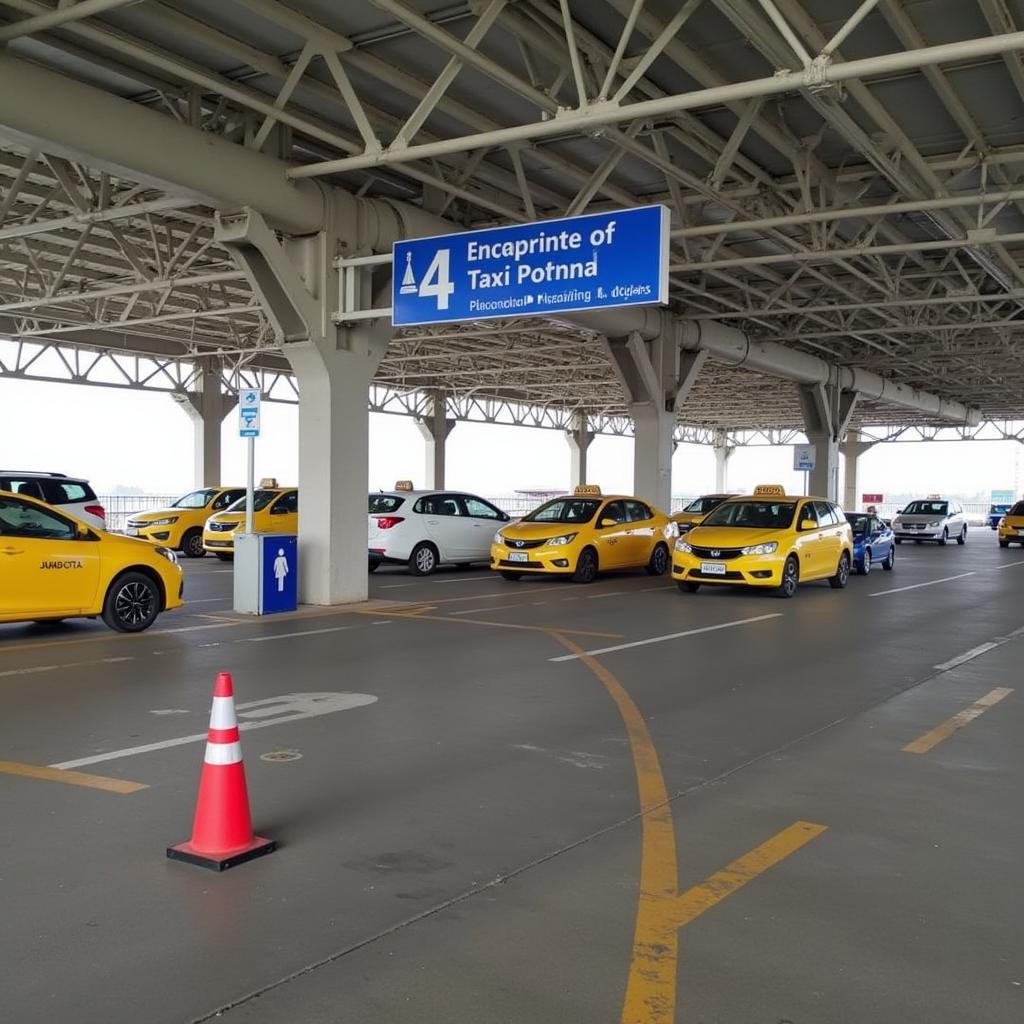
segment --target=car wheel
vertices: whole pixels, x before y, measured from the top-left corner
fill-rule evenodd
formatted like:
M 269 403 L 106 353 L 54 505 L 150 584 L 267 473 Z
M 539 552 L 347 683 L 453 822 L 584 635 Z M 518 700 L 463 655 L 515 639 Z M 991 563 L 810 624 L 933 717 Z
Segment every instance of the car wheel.
M 999 540 L 998 543 L 1000 548 L 1008 548 L 1009 546 L 1009 541 L 1007 541 Z
M 870 549 L 866 548 L 861 561 L 856 567 L 857 574 L 866 575 L 870 572 L 872 564 L 872 555 Z
M 795 557 L 791 556 L 787 560 L 784 567 L 781 582 L 777 590 L 778 595 L 783 598 L 791 598 L 796 594 L 799 581 L 799 565 Z
M 432 574 L 436 570 L 438 563 L 438 554 L 433 545 L 427 542 L 421 542 L 415 546 L 408 561 L 408 565 L 412 574 L 418 576 L 424 576 Z
M 593 582 L 598 574 L 598 557 L 593 548 L 587 547 L 580 553 L 575 570 L 572 576 L 573 582 L 588 584 Z
M 948 540 L 948 530 L 944 527 L 942 534 L 938 540 L 937 543 L 941 546 L 945 545 Z
M 850 561 L 847 553 L 844 551 L 840 558 L 835 575 L 829 578 L 829 584 L 834 589 L 841 589 L 847 586 L 850 573 Z
M 683 592 L 695 593 L 700 589 L 701 583 L 694 581 L 677 581 L 677 585 L 680 591 Z
M 890 571 L 894 568 L 895 556 L 895 551 L 893 546 L 890 546 L 890 548 L 886 558 L 883 562 L 883 570 Z
M 967 529 L 966 524 L 962 529 L 961 533 L 957 538 L 957 544 L 962 546 L 966 543 L 967 533 Z
M 655 547 L 651 555 L 650 561 L 645 567 L 645 571 L 652 576 L 663 576 L 668 570 L 670 561 L 667 547 L 663 544 L 658 543 Z
M 182 554 L 186 557 L 191 558 L 201 558 L 205 557 L 206 552 L 203 546 L 202 531 L 198 529 L 194 529 L 186 532 L 182 540 L 181 547 Z
M 128 572 L 116 578 L 107 591 L 102 613 L 103 620 L 112 629 L 119 632 L 139 632 L 148 628 L 156 619 L 161 607 L 161 597 L 159 587 L 151 577 L 137 572 Z
M 501 578 L 507 581 L 518 581 L 521 577 L 523 573 L 512 571 L 500 571 Z
M 234 557 L 232 553 L 217 552 L 217 558 L 222 561 L 226 562 L 233 561 Z

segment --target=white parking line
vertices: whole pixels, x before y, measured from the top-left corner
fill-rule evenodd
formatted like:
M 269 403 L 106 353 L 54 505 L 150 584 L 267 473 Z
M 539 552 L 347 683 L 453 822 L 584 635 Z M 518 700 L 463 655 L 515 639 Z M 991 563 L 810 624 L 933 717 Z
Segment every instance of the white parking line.
M 619 596 L 626 593 L 626 591 L 614 591 L 598 594 L 586 595 L 587 599 L 600 599 L 615 596 Z
M 603 648 L 586 651 L 586 655 L 594 656 L 687 637 L 764 621 L 782 617 L 782 613 L 773 613 L 760 616 L 703 627 L 681 632 Z M 547 659 L 551 662 L 565 662 L 578 659 L 580 655 L 570 654 Z
M 104 664 L 111 664 L 134 660 L 134 657 L 109 657 L 100 659 L 52 665 L 47 665 L 0 671 L 0 677 L 6 677 L 41 673 L 61 669 L 65 669 Z
M 977 574 L 973 571 L 966 573 L 924 582 L 912 585 L 890 589 L 869 594 L 868 597 L 876 597 L 899 593 L 961 579 Z
M 1001 642 L 986 642 L 971 649 L 941 664 L 933 666 L 937 671 L 945 671 L 956 667 L 1000 646 Z
M 314 630 L 309 630 L 290 633 L 244 638 L 237 639 L 237 642 L 262 642 L 273 640 L 331 633 L 345 630 L 351 628 L 347 626 L 334 627 Z
M 1002 565 L 996 567 L 997 570 L 1000 570 L 1021 565 L 1024 565 L 1024 561 L 1017 561 L 1015 562 L 1009 563 Z

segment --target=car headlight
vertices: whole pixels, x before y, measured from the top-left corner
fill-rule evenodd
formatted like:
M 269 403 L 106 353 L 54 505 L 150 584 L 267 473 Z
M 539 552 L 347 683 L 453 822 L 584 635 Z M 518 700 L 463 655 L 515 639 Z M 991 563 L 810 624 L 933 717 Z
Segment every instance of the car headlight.
M 674 546 L 676 551 L 687 554 L 692 553 L 692 549 L 691 545 L 681 538 L 676 541 Z
M 504 544 L 505 542 L 502 532 L 499 529 L 494 535 L 493 539 L 493 543 L 498 544 Z
M 176 553 L 170 549 L 162 547 L 158 547 L 154 549 L 156 553 L 165 558 L 173 564 L 178 565 L 178 558 Z
M 578 536 L 576 532 L 551 538 L 547 542 L 547 544 L 553 546 L 560 546 L 569 544 Z
M 758 544 L 742 548 L 741 551 L 743 555 L 765 555 L 774 553 L 778 547 L 778 543 L 773 541 Z
M 139 524 L 143 527 L 152 527 L 170 525 L 176 523 L 179 517 L 175 516 L 150 521 Z
M 933 529 L 938 527 L 941 525 L 941 521 L 931 521 L 928 523 L 928 527 Z

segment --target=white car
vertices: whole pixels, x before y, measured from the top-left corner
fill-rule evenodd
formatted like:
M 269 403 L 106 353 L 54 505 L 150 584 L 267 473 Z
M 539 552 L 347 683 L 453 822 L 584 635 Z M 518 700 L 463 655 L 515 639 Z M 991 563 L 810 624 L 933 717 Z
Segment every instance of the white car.
M 394 491 L 370 494 L 368 502 L 368 570 L 372 572 L 382 564 L 405 564 L 414 575 L 429 575 L 441 564 L 469 565 L 476 562 L 489 563 L 491 543 L 496 527 L 511 520 L 509 515 L 481 497 L 452 490 L 413 490 L 401 481 Z
M 88 481 L 80 478 L 73 478 L 61 473 L 52 472 L 0 470 L 0 491 L 24 495 L 44 502 L 100 530 L 106 530 L 105 510 L 98 500 Z
M 962 545 L 967 541 L 967 525 L 961 505 L 953 500 L 933 495 L 928 498 L 912 501 L 896 515 L 891 524 L 897 545 L 904 540 L 913 540 L 918 543 L 927 540 L 943 545 L 951 539 Z

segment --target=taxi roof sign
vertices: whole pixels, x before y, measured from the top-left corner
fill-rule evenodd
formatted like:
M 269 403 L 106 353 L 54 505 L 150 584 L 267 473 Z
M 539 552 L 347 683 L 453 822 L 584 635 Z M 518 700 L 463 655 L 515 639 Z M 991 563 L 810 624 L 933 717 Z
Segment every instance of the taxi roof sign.
M 413 482 L 410 480 L 400 480 L 396 481 L 395 488 L 396 491 L 413 491 Z
M 601 488 L 597 485 L 582 484 L 575 487 L 573 492 L 574 496 L 601 496 L 602 494 Z
M 259 487 L 264 489 L 271 488 L 276 488 L 279 486 L 277 478 L 268 477 L 260 479 Z
M 764 484 L 755 487 L 753 493 L 755 497 L 786 497 L 786 492 L 784 486 L 777 484 Z

